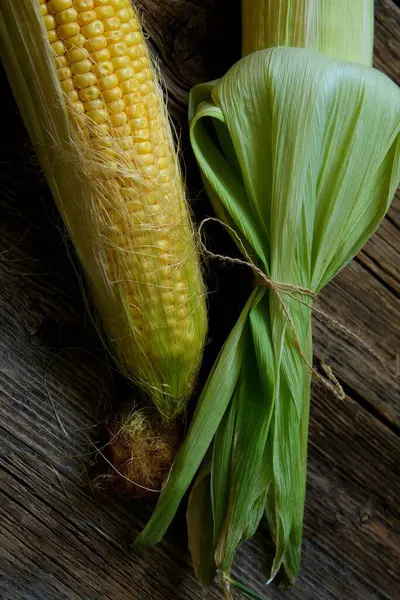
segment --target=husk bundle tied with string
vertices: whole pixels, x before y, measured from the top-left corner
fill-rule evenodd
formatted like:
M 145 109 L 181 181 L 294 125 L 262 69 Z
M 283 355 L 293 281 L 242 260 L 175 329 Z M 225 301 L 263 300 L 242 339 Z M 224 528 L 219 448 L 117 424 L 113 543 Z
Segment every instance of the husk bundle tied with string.
M 389 206 L 400 180 L 400 90 L 389 78 L 371 67 L 373 2 L 356 3 L 365 18 L 358 27 L 348 1 L 334 3 L 355 25 L 346 27 L 347 35 L 356 36 L 348 46 L 336 22 L 336 49 L 330 56 L 309 48 L 275 47 L 255 52 L 238 62 L 220 81 L 199 85 L 192 91 L 190 106 L 191 140 L 205 186 L 219 220 L 227 225 L 251 269 L 263 273 L 232 331 L 224 345 L 205 386 L 185 442 L 180 449 L 156 509 L 136 544 L 151 545 L 162 538 L 183 496 L 197 474 L 189 500 L 187 516 L 190 548 L 197 576 L 204 585 L 209 585 L 218 571 L 229 595 L 231 561 L 239 544 L 254 534 L 262 518 L 266 517 L 276 547 L 270 576 L 272 580 L 283 565 L 288 581 L 293 582 L 299 570 L 305 493 L 310 390 L 312 371 L 312 313 L 314 296 L 352 259 L 378 227 Z M 285 37 L 295 22 L 293 8 L 306 14 L 316 3 L 264 0 L 254 4 L 247 0 L 243 6 L 256 5 L 264 16 L 272 6 Z M 326 51 L 331 46 L 332 32 L 328 26 L 329 44 L 323 45 L 323 27 L 317 36 L 303 36 L 304 44 Z M 336 381 L 327 368 L 326 385 L 334 391 Z M 284 44 L 286 39 L 277 35 L 272 42 Z M 328 0 L 318 6 L 332 8 L 333 3 Z M 314 21 L 312 16 L 301 21 L 308 26 Z M 268 35 L 262 42 L 270 46 Z

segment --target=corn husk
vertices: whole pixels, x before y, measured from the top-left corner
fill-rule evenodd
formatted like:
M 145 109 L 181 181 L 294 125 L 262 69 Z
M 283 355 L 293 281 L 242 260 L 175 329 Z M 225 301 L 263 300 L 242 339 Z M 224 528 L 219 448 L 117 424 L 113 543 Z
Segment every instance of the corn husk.
M 313 49 L 338 59 L 349 60 L 370 66 L 372 66 L 374 18 L 374 0 L 242 0 L 242 55 L 246 56 L 252 52 L 271 47 L 287 46 Z
M 190 110 L 192 145 L 217 216 L 239 235 L 251 260 L 272 280 L 318 293 L 354 256 L 377 229 L 388 208 L 400 179 L 400 90 L 390 79 L 370 67 L 343 61 L 306 49 L 280 47 L 254 53 L 240 61 L 220 81 L 198 86 L 192 92 Z M 204 457 L 203 466 L 190 497 L 188 512 L 189 536 L 196 573 L 203 584 L 208 585 L 217 571 L 227 579 L 237 546 L 253 534 L 265 513 L 277 549 L 270 574 L 271 580 L 283 565 L 288 579 L 293 582 L 299 570 L 304 506 L 312 351 L 311 329 L 312 301 L 308 293 L 286 292 L 260 285 L 255 288 L 217 360 L 205 386 L 192 423 L 152 518 L 138 539 L 138 544 L 147 545 L 160 541 Z

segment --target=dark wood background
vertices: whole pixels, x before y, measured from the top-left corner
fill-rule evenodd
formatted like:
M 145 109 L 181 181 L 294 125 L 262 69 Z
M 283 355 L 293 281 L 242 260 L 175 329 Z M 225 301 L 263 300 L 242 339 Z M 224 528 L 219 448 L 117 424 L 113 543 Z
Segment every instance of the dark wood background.
M 151 503 L 124 500 L 107 490 L 96 490 L 90 482 L 104 464 L 98 453 L 105 422 L 118 402 L 131 398 L 132 392 L 109 364 L 85 310 L 76 274 L 66 252 L 63 229 L 35 159 L 3 73 L 1 77 L 0 206 L 1 215 L 0 266 L 0 598 L 6 600 L 181 600 L 223 597 L 216 584 L 207 596 L 195 582 L 188 557 L 183 506 L 163 544 L 140 554 L 131 554 L 129 544 L 151 512 Z M 362 336 L 366 343 L 383 358 L 385 369 L 366 349 L 323 320 L 315 319 L 315 355 L 329 362 L 346 390 L 347 398 L 341 402 L 316 385 L 313 390 L 308 487 L 302 571 L 294 588 L 282 592 L 274 584 L 266 588 L 266 558 L 270 552 L 265 530 L 239 551 L 234 574 L 268 598 L 312 600 L 395 600 L 400 598 L 400 353 L 400 198 L 398 194 L 381 228 L 356 259 L 326 289 L 319 300 L 320 306 Z M 212 213 L 201 187 L 187 142 L 186 111 L 188 89 L 197 82 L 218 77 L 240 56 L 240 0 L 142 0 L 139 4 L 154 51 L 158 54 L 169 93 L 170 107 L 183 140 L 183 154 L 196 219 Z M 211 332 L 203 372 L 203 379 L 247 296 L 247 280 L 242 268 L 212 264 L 208 269 Z M 400 84 L 400 10 L 392 0 L 376 1 L 375 65 Z M 214 250 L 235 251 L 218 228 L 210 235 Z

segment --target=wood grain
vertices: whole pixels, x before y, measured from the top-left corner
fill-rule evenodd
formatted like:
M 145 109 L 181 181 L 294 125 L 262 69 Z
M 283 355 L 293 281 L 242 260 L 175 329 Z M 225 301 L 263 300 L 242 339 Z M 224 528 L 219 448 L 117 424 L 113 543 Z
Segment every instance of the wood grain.
M 28 139 L 2 72 L 0 77 L 1 125 L 13 131 L 0 141 L 0 429 L 0 598 L 6 600 L 181 600 L 223 597 L 216 583 L 206 596 L 193 577 L 187 547 L 183 506 L 162 545 L 136 555 L 130 551 L 130 543 L 151 512 L 151 503 L 129 501 L 92 485 L 94 476 L 106 466 L 99 453 L 104 423 L 119 401 L 130 400 L 134 394 L 110 364 L 85 309 L 78 277 L 66 251 L 64 231 L 29 145 Z M 358 257 L 327 287 L 319 300 L 319 306 L 360 336 L 370 349 L 324 318 L 315 317 L 315 356 L 330 363 L 349 396 L 341 403 L 316 385 L 313 391 L 303 565 L 298 582 L 289 592 L 265 586 L 267 557 L 272 553 L 266 530 L 239 550 L 234 574 L 268 598 L 308 600 L 397 600 L 400 596 L 400 472 L 400 295 L 400 199 L 398 195 L 382 226 Z M 193 205 L 198 220 L 212 213 L 201 187 L 187 139 L 186 111 L 188 92 L 193 84 L 218 77 L 240 56 L 240 0 L 143 0 L 138 3 L 167 87 L 170 107 L 183 141 L 183 153 Z M 248 275 L 243 268 L 212 264 L 209 271 L 211 335 L 204 363 L 203 380 L 247 295 Z M 400 9 L 390 0 L 376 1 L 375 65 L 400 83 Z M 227 238 L 216 229 L 212 241 L 217 251 L 234 252 Z

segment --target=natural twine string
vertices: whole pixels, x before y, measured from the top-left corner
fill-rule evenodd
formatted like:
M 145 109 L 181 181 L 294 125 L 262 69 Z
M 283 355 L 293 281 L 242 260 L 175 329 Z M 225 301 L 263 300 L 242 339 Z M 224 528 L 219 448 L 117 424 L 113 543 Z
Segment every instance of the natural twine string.
M 199 242 L 202 252 L 212 258 L 231 263 L 243 265 L 251 269 L 256 275 L 256 285 L 268 288 L 275 294 L 285 315 L 292 334 L 295 345 L 300 356 L 312 375 L 334 394 L 340 400 L 345 399 L 345 393 L 342 387 L 330 366 L 322 361 L 321 366 L 325 373 L 325 377 L 315 369 L 305 355 L 300 343 L 293 320 L 282 297 L 282 293 L 288 295 L 333 324 L 348 336 L 354 338 L 370 352 L 383 366 L 387 372 L 387 368 L 382 358 L 361 338 L 333 317 L 298 297 L 293 298 L 293 294 L 305 295 L 315 301 L 317 295 L 313 290 L 301 286 L 275 281 L 266 275 L 254 262 L 248 253 L 242 240 L 238 234 L 232 227 L 216 218 L 208 217 L 201 222 L 198 230 Z M 235 258 L 214 253 L 207 248 L 202 238 L 202 231 L 206 222 L 214 221 L 226 228 L 236 240 L 246 260 Z

